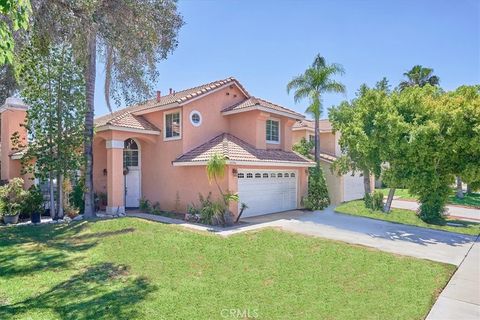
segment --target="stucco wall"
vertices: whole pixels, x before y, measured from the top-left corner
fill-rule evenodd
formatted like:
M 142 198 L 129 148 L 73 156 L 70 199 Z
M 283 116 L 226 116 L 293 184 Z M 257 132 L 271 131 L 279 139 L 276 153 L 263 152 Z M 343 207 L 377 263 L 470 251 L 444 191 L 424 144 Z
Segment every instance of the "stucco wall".
M 342 177 L 335 174 L 331 172 L 330 167 L 331 169 L 331 164 L 325 161 L 321 161 L 321 166 L 324 172 L 325 177 L 331 204 L 340 204 L 343 200 L 343 181 Z

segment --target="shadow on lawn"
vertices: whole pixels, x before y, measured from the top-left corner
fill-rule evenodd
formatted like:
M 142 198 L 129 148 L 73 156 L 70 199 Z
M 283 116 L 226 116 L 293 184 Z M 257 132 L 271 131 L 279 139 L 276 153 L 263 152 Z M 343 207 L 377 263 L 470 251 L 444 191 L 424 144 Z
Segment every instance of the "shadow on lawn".
M 36 312 L 50 311 L 62 319 L 130 319 L 141 316 L 135 305 L 142 301 L 152 292 L 156 290 L 155 286 L 150 284 L 146 278 L 135 278 L 129 275 L 127 266 L 108 263 L 101 263 L 89 267 L 82 272 L 73 276 L 69 279 L 56 285 L 45 292 L 14 304 L 0 306 L 0 319 L 10 318 L 14 315 L 21 315 L 30 316 Z
M 78 256 L 74 257 L 72 253 L 77 253 L 85 251 L 97 245 L 100 239 L 110 236 L 133 232 L 136 229 L 128 228 L 118 230 L 102 232 L 80 234 L 86 227 L 90 223 L 96 223 L 94 222 L 83 222 L 74 224 L 62 225 L 26 226 L 8 228 L 3 230 L 0 234 L 0 277 L 10 277 L 26 275 L 47 270 L 67 268 L 77 261 L 82 259 Z

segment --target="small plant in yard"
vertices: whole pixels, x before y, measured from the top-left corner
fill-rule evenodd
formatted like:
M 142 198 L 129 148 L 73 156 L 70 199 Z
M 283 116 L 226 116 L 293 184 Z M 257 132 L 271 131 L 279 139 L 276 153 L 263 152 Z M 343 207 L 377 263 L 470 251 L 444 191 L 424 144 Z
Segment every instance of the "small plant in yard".
M 151 207 L 150 213 L 158 215 L 162 213 L 162 212 L 160 208 L 160 204 L 158 201 L 154 203 L 153 204 Z
M 218 179 L 222 179 L 224 177 L 226 169 L 226 160 L 223 156 L 218 154 L 214 154 L 209 160 L 207 164 L 207 175 L 210 182 L 214 181 L 222 197 L 223 202 L 212 202 L 212 206 L 213 207 L 209 208 L 216 212 L 216 217 L 211 223 L 217 222 L 223 225 L 229 226 L 233 224 L 233 218 L 232 214 L 229 210 L 229 205 L 231 201 L 239 202 L 238 195 L 223 191 L 218 182 Z
M 41 214 L 44 210 L 44 198 L 42 192 L 38 186 L 32 185 L 26 193 L 21 209 L 22 213 L 29 215 L 32 223 L 39 223 L 41 220 Z
M 314 168 L 309 168 L 308 187 L 308 192 L 307 196 L 303 199 L 304 205 L 308 210 L 321 210 L 327 207 L 330 203 L 328 192 L 324 175 L 322 168 L 317 164 Z
M 84 201 L 84 185 L 83 180 L 79 180 L 75 185 L 72 190 L 69 197 L 70 197 L 70 204 L 75 208 L 78 210 L 79 214 L 83 214 L 85 202 Z
M 142 197 L 139 202 L 139 209 L 142 211 L 148 212 L 147 213 L 151 211 L 151 204 L 149 200 L 144 197 Z
M 384 196 L 382 192 L 378 190 L 376 190 L 372 193 L 367 193 L 364 198 L 365 207 L 373 210 L 374 211 L 382 211 L 383 209 L 383 202 Z
M 17 223 L 19 215 L 22 210 L 22 205 L 27 193 L 23 188 L 24 180 L 20 178 L 15 178 L 11 180 L 10 179 L 9 183 L 1 187 L 0 188 L 0 216 L 3 216 L 4 222 L 7 223 Z

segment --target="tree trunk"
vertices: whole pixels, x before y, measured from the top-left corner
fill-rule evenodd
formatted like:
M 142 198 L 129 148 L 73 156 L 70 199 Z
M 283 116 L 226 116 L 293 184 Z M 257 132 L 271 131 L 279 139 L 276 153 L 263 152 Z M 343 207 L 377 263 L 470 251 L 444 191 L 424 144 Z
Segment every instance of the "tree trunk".
M 50 208 L 50 215 L 53 220 L 56 216 L 54 193 L 53 176 L 52 172 L 50 172 L 49 175 L 49 184 Z
M 366 169 L 363 171 L 363 175 L 364 189 L 365 195 L 370 194 L 372 190 L 371 189 L 370 173 L 368 169 Z
M 63 208 L 64 208 L 63 189 L 63 174 L 58 174 L 57 183 L 57 195 L 58 193 L 57 200 L 57 206 L 58 210 L 56 211 L 58 212 L 57 214 L 60 219 L 64 217 L 64 212 Z
M 315 161 L 318 165 L 320 162 L 320 138 L 319 133 L 320 135 L 319 126 L 319 115 L 315 115 Z
M 462 181 L 460 176 L 457 176 L 456 179 L 456 197 L 460 199 L 463 199 L 464 197 L 463 190 Z
M 391 208 L 391 206 L 395 192 L 396 189 L 395 188 L 391 188 L 389 189 L 389 193 L 387 199 L 387 200 L 384 206 L 384 210 L 383 211 L 387 213 L 390 212 Z
M 84 151 L 85 159 L 85 202 L 84 217 L 89 218 L 95 216 L 93 183 L 93 150 L 92 146 L 93 138 L 93 133 L 94 103 L 96 68 L 96 31 L 93 29 L 88 36 L 88 48 L 86 69 L 85 79 L 86 77 L 86 99 L 87 111 L 85 117 Z

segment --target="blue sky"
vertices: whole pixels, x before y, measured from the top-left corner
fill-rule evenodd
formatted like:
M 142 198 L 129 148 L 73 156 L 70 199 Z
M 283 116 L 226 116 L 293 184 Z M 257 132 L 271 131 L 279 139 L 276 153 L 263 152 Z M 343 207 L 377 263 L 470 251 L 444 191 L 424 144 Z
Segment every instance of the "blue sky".
M 296 1 L 180 0 L 179 9 L 186 23 L 179 33 L 179 46 L 168 59 L 158 65 L 160 76 L 156 88 L 166 93 L 170 87 L 178 91 L 183 89 L 230 76 L 236 77 L 252 95 L 266 99 L 301 112 L 305 110 L 308 101 L 295 105 L 292 95 L 287 94 L 286 85 L 294 76 L 303 72 L 318 52 L 329 61 L 343 64 L 347 74 L 339 78 L 347 87 L 347 95 L 325 95 L 323 117 L 327 117 L 327 109 L 345 99 L 352 99 L 361 83 L 372 85 L 383 77 L 387 77 L 392 85 L 397 85 L 402 79 L 402 74 L 416 64 L 431 67 L 440 78 L 442 87 L 450 91 L 463 84 L 480 84 L 480 0 L 425 0 L 379 1 L 375 0 L 355 1 Z M 103 93 L 104 67 L 99 64 L 96 91 L 96 115 L 107 113 Z

